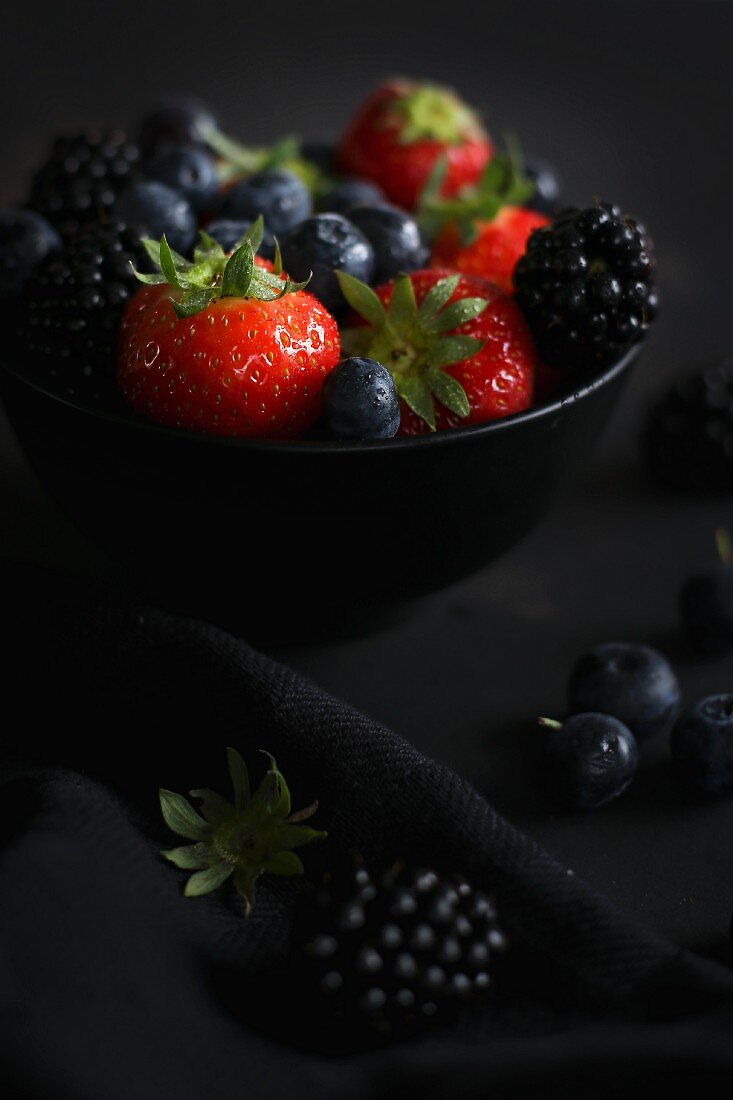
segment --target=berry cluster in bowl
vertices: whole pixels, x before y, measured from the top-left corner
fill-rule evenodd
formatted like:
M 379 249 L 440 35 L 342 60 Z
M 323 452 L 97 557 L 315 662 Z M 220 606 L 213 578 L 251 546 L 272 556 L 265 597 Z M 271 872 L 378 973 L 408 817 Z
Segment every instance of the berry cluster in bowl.
M 57 138 L 22 207 L 0 213 L 0 305 L 13 322 L 29 370 L 46 368 L 62 381 L 83 374 L 99 382 L 141 417 L 171 427 L 239 437 L 371 440 L 460 428 L 520 412 L 550 397 L 566 380 L 611 365 L 646 334 L 657 308 L 652 246 L 642 226 L 609 203 L 560 210 L 558 182 L 547 166 L 525 166 L 513 140 L 497 149 L 474 111 L 452 92 L 428 83 L 386 82 L 361 105 L 334 146 L 285 138 L 268 147 L 246 147 L 222 133 L 207 106 L 183 98 L 160 106 L 144 119 L 134 142 L 117 130 Z

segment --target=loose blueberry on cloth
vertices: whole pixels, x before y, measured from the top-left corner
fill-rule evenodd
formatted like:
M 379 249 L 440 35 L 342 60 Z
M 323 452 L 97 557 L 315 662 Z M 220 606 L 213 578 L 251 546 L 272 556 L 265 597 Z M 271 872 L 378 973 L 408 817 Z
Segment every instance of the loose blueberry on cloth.
M 9 651 L 5 664 L 6 735 L 3 747 L 0 867 L 1 1081 L 6 1095 L 74 1100 L 200 1100 L 296 1096 L 303 1100 L 398 1098 L 419 1090 L 425 1098 L 546 1096 L 611 1097 L 624 1085 L 694 1084 L 699 1093 L 713 1095 L 733 1076 L 733 974 L 648 933 L 594 894 L 497 814 L 466 780 L 418 753 L 400 737 L 214 626 L 182 619 L 9 566 L 0 573 Z M 265 744 L 286 772 L 296 806 L 319 797 L 318 821 L 330 838 L 308 849 L 309 856 L 356 847 L 372 862 L 393 854 L 396 846 L 491 893 L 511 945 L 497 980 L 497 995 L 461 1021 L 419 1038 L 344 1058 L 319 1055 L 283 1019 L 280 1032 L 260 1028 L 263 1005 L 288 1006 L 288 976 L 274 984 L 262 979 L 286 958 L 294 897 L 302 881 L 263 876 L 249 921 L 234 890 L 191 899 L 181 893 L 184 876 L 158 854 L 172 840 L 159 815 L 158 786 L 185 791 L 198 782 L 224 789 L 224 745 L 235 744 L 247 759 Z

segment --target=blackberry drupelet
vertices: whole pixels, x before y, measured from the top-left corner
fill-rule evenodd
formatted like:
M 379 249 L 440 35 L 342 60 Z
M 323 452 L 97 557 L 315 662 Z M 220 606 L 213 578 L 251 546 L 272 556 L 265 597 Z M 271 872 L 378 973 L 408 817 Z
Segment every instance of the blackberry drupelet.
M 657 312 L 658 300 L 655 288 L 653 248 L 643 228 L 613 205 L 601 204 L 585 209 L 570 208 L 560 213 L 552 225 L 537 230 L 530 236 L 525 253 L 514 269 L 514 284 L 517 300 L 532 329 L 542 360 L 552 367 L 573 369 L 607 365 L 619 359 L 629 348 L 643 338 Z
M 643 438 L 643 447 L 648 467 L 656 480 L 673 488 L 687 490 L 733 490 L 733 357 L 729 357 L 685 378 L 669 389 L 651 409 L 646 421 Z
M 47 257 L 38 268 L 28 284 L 24 296 L 24 310 L 21 334 L 29 350 L 36 356 L 63 368 L 63 362 L 100 371 L 109 376 L 115 372 L 117 332 L 122 312 L 128 300 L 140 287 L 132 271 L 131 262 L 139 269 L 145 269 L 146 257 L 138 238 L 122 223 L 107 223 L 81 232 L 68 240 L 64 249 Z
M 402 1038 L 435 1023 L 455 1018 L 461 1008 L 488 989 L 493 955 L 507 948 L 506 938 L 498 926 L 493 901 L 458 875 L 441 875 L 429 869 L 405 869 L 401 863 L 373 878 L 365 866 L 355 862 L 345 873 L 326 878 L 313 894 L 305 896 L 296 922 L 297 942 L 306 974 L 305 986 L 320 991 L 320 1006 L 335 1026 L 388 1039 Z
M 122 132 L 117 130 L 103 131 L 92 130 L 77 134 L 56 138 L 49 157 L 34 175 L 27 205 L 50 221 L 63 235 L 71 235 L 83 227 L 98 220 L 110 211 L 119 192 L 138 175 L 139 153 L 137 146 Z

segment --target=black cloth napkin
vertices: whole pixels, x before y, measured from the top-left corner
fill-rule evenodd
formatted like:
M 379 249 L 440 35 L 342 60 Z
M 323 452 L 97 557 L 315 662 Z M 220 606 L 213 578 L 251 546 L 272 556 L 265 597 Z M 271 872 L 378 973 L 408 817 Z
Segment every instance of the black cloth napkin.
M 4 724 L 0 802 L 0 1079 L 8 1096 L 74 1100 L 236 1100 L 294 1095 L 301 1099 L 395 1097 L 522 1097 L 536 1089 L 546 1096 L 613 1096 L 625 1085 L 693 1085 L 708 1095 L 733 1079 L 733 971 L 685 952 L 635 925 L 499 816 L 468 781 L 417 752 L 397 735 L 225 632 L 9 564 L 0 574 L 4 613 Z M 176 843 L 162 824 L 156 798 L 159 785 L 181 791 L 203 785 L 226 791 L 224 747 L 235 744 L 254 768 L 259 747 L 274 753 L 291 786 L 296 807 L 320 799 L 317 823 L 331 834 L 322 851 L 357 848 L 373 859 L 403 854 L 463 873 L 496 896 L 502 925 L 512 941 L 495 997 L 458 1024 L 391 1047 L 339 1058 L 308 1051 L 257 1025 L 259 997 L 283 1006 L 283 1037 L 287 1037 L 288 974 L 270 983 L 262 977 L 287 954 L 294 882 L 264 877 L 252 919 L 244 920 L 238 900 L 225 890 L 199 900 L 182 897 L 183 874 L 161 860 L 158 848 Z M 315 848 L 304 849 L 306 868 Z

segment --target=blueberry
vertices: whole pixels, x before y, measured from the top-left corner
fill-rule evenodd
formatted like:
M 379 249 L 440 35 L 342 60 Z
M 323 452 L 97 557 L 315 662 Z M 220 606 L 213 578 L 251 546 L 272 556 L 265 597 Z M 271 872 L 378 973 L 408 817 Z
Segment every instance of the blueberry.
M 567 688 L 568 708 L 570 714 L 591 711 L 612 715 L 627 726 L 638 740 L 650 738 L 669 726 L 678 713 L 680 690 L 675 674 L 664 656 L 649 646 L 630 643 L 606 643 L 597 646 L 581 657 L 572 671 Z
M 333 169 L 335 158 L 335 150 L 333 145 L 329 143 L 318 141 L 307 141 L 302 144 L 301 149 L 301 156 L 306 160 L 313 164 L 323 172 L 330 173 Z
M 222 218 L 253 221 L 262 214 L 269 233 L 279 237 L 309 216 L 311 212 L 311 196 L 305 184 L 294 174 L 281 170 L 268 170 L 251 176 L 234 184 L 223 196 L 218 213 Z
M 673 769 L 680 786 L 689 793 L 714 795 L 733 790 L 733 694 L 721 694 L 708 697 L 698 702 L 678 720 L 672 732 L 671 749 Z
M 638 749 L 634 736 L 624 724 L 611 716 L 599 713 L 579 713 L 568 718 L 564 724 L 541 720 L 549 729 L 545 746 L 545 763 L 543 777 L 553 801 L 578 809 L 592 809 L 607 803 L 622 793 L 633 779 L 638 763 Z
M 524 174 L 534 183 L 535 193 L 526 205 L 530 208 L 549 215 L 556 213 L 559 208 L 561 200 L 561 186 L 557 176 L 550 164 L 543 160 L 535 158 L 529 158 L 524 165 Z
M 60 248 L 62 242 L 57 232 L 44 218 L 32 211 L 20 210 L 8 210 L 0 212 L 0 298 L 8 297 L 20 291 L 41 260 L 53 250 Z
M 196 211 L 202 211 L 209 206 L 217 190 L 218 182 L 215 164 L 211 155 L 205 149 L 182 146 L 175 147 L 171 146 L 157 154 L 150 163 L 147 172 L 149 178 L 164 183 L 185 197 Z
M 251 221 L 222 219 L 218 218 L 206 225 L 206 232 L 227 252 L 231 252 L 251 224 Z M 275 242 L 271 234 L 265 232 L 258 254 L 269 260 L 273 260 L 275 253 Z
M 289 232 L 281 242 L 284 268 L 293 279 L 302 280 L 311 272 L 313 277 L 307 289 L 320 299 L 331 312 L 341 311 L 346 305 L 334 272 L 339 269 L 367 283 L 372 280 L 374 265 L 373 249 L 366 237 L 349 221 L 339 214 L 323 213 L 308 218 Z
M 184 95 L 166 98 L 142 119 L 139 134 L 139 144 L 145 158 L 149 158 L 167 146 L 174 145 L 202 146 L 203 142 L 199 128 L 216 128 L 216 120 L 208 106 L 196 97 Z
M 377 204 L 383 202 L 385 198 L 384 192 L 379 186 L 369 181 L 355 177 L 348 177 L 334 183 L 321 197 L 318 202 L 318 210 L 325 212 L 333 212 L 347 215 L 352 207 Z
M 379 283 L 387 281 L 401 272 L 410 272 L 425 266 L 430 252 L 423 243 L 418 225 L 414 218 L 391 205 L 383 203 L 356 207 L 350 211 L 349 218 L 362 232 L 371 243 L 375 254 L 374 282 Z
M 142 235 L 158 239 L 165 234 L 168 242 L 173 249 L 184 254 L 190 250 L 196 233 L 196 218 L 189 202 L 174 190 L 162 183 L 155 181 L 145 181 L 130 186 L 116 199 L 115 212 L 117 217 Z
M 352 440 L 367 440 L 391 438 L 397 432 L 400 422 L 400 406 L 393 380 L 388 370 L 381 364 L 372 359 L 353 357 L 341 361 L 326 378 L 323 389 L 325 421 L 332 435 L 337 439 Z

